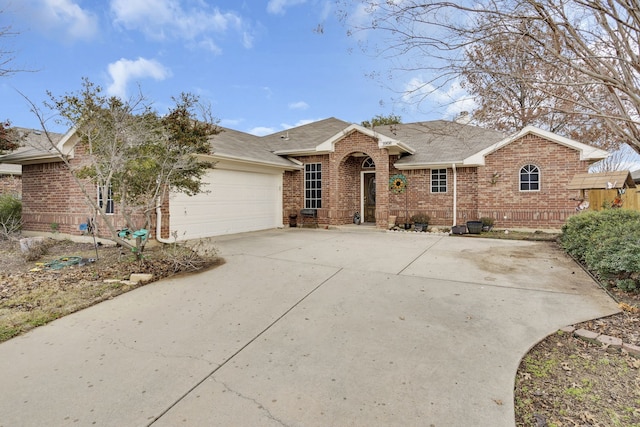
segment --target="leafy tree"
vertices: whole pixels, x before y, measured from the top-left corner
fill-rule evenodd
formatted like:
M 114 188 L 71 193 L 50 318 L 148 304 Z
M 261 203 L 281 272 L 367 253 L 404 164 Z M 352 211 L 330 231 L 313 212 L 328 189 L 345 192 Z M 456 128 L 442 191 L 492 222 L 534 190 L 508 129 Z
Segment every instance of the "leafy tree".
M 502 37 L 528 55 L 530 68 L 521 69 L 499 68 L 505 63 L 485 61 L 494 78 L 500 78 L 502 87 L 506 87 L 515 80 L 529 89 L 539 90 L 552 100 L 545 108 L 560 112 L 575 111 L 578 115 L 589 119 L 584 125 L 589 133 L 604 128 L 619 141 L 624 142 L 640 154 L 640 55 L 637 48 L 640 41 L 640 16 L 637 2 L 593 0 L 467 0 L 459 2 L 407 0 L 403 1 L 343 0 L 344 18 L 351 26 L 350 32 L 377 31 L 385 33 L 384 44 L 373 48 L 380 54 L 394 57 L 401 71 L 421 71 L 428 76 L 422 85 L 413 89 L 419 100 L 441 87 L 461 78 L 469 59 L 465 54 L 480 46 L 478 54 L 485 53 L 483 60 L 489 59 L 489 52 L 483 52 L 488 37 Z M 351 12 L 350 6 L 355 3 L 358 12 Z M 505 49 L 508 55 L 514 49 Z
M 12 151 L 16 149 L 19 145 L 20 137 L 13 127 L 11 127 L 11 123 L 8 121 L 0 122 L 0 154 L 4 154 L 4 152 L 8 151 Z
M 14 233 L 18 232 L 22 225 L 22 219 L 21 215 L 22 209 L 22 204 L 20 199 L 15 196 L 8 194 L 2 194 L 0 197 L 0 239 L 10 239 Z
M 385 116 L 379 114 L 373 117 L 370 121 L 366 120 L 361 122 L 361 126 L 369 128 L 372 128 L 380 126 L 398 124 L 402 123 L 402 120 L 400 116 L 392 114 Z
M 175 104 L 166 115 L 159 115 L 141 95 L 126 101 L 113 97 L 104 96 L 100 87 L 84 78 L 82 90 L 59 97 L 49 94 L 51 99 L 49 106 L 58 111 L 64 123 L 74 129 L 79 141 L 76 149 L 83 152 L 83 163 L 77 164 L 60 153 L 63 160 L 83 193 L 87 204 L 102 220 L 107 227 L 113 240 L 130 249 L 141 258 L 147 239 L 138 235 L 134 243 L 120 234 L 115 221 L 120 214 L 124 219 L 126 229 L 131 231 L 148 230 L 152 222 L 152 215 L 163 203 L 170 192 L 182 192 L 192 195 L 205 191 L 202 179 L 212 164 L 202 160 L 197 156 L 210 154 L 209 138 L 220 131 L 207 108 L 203 108 L 195 95 L 183 94 L 173 100 Z M 108 204 L 96 201 L 96 185 L 102 195 L 112 194 L 113 200 L 119 208 L 116 215 L 107 215 Z

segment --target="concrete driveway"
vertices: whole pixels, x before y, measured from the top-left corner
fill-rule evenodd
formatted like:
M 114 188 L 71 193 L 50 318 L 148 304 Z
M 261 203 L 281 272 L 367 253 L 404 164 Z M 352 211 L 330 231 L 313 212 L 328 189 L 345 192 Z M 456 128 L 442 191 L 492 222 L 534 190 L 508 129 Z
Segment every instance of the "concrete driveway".
M 616 304 L 575 264 L 551 244 L 408 233 L 289 229 L 223 237 L 216 243 L 227 263 L 212 271 L 154 283 L 52 323 L 0 345 L 3 370 L 0 386 L 0 426 L 278 426 L 513 426 L 513 382 L 521 357 L 538 341 L 563 326 L 618 312 Z

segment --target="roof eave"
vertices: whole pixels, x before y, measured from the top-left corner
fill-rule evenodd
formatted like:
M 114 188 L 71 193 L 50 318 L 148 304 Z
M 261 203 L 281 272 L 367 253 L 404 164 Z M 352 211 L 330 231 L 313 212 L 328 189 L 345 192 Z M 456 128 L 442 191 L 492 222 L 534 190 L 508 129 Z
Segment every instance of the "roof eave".
M 473 155 L 466 158 L 463 162 L 465 166 L 484 166 L 486 156 L 515 141 L 529 134 L 533 134 L 567 147 L 579 151 L 581 161 L 595 162 L 606 158 L 611 154 L 604 150 L 584 144 L 579 142 L 533 126 L 526 126 L 522 130 L 499 141 Z
M 32 154 L 26 155 L 9 155 L 0 157 L 0 162 L 4 163 L 22 165 L 38 164 L 45 163 L 51 163 L 63 161 L 63 156 L 57 152 L 53 153 L 49 152 L 46 153 L 40 152 Z M 73 158 L 73 151 L 70 151 L 68 158 Z
M 467 165 L 462 162 L 458 161 L 452 161 L 444 162 L 441 161 L 437 162 L 410 163 L 402 164 L 404 163 L 395 163 L 394 167 L 399 170 L 412 170 L 435 169 L 440 169 L 453 167 L 454 165 L 457 167 L 468 167 L 474 165 Z
M 329 154 L 329 151 L 323 152 L 325 151 L 319 151 L 316 146 L 315 148 L 307 149 L 299 150 L 301 149 L 281 150 L 277 150 L 272 153 L 279 156 L 303 156 L 323 154 Z
M 51 149 L 41 149 L 34 147 L 24 152 L 12 153 L 4 156 L 0 156 L 0 162 L 4 163 L 26 165 L 32 164 L 51 163 L 62 161 L 66 158 L 70 159 L 74 158 L 74 150 L 77 140 L 73 141 L 72 138 L 76 132 L 76 128 L 71 128 Z
M 215 162 L 220 160 L 231 161 L 240 163 L 253 165 L 289 171 L 298 170 L 304 168 L 292 162 L 290 165 L 281 164 L 276 162 L 260 161 L 253 159 L 245 157 L 228 155 L 220 153 L 214 153 L 210 155 L 198 155 L 198 158 L 207 161 Z
M 412 155 L 416 153 L 416 149 L 401 141 L 393 139 L 387 139 L 379 138 L 378 143 L 379 148 L 385 148 L 390 151 L 395 151 L 394 155 L 395 154 L 405 153 Z M 395 148 L 397 150 L 392 150 Z

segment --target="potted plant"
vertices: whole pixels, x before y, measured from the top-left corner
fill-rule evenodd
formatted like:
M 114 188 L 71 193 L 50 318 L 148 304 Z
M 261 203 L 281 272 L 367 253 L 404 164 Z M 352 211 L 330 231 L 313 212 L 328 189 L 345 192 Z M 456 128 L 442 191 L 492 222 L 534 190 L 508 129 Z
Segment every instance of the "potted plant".
M 490 217 L 483 217 L 479 219 L 482 223 L 482 231 L 487 232 L 492 230 L 494 223 L 494 219 Z
M 428 224 L 430 220 L 430 216 L 425 213 L 419 213 L 412 216 L 411 220 L 414 224 L 414 228 L 416 231 L 425 232 L 427 231 Z
M 482 230 L 483 224 L 480 220 L 475 220 L 477 221 L 467 221 L 466 226 L 467 224 L 468 233 L 471 234 L 480 234 Z

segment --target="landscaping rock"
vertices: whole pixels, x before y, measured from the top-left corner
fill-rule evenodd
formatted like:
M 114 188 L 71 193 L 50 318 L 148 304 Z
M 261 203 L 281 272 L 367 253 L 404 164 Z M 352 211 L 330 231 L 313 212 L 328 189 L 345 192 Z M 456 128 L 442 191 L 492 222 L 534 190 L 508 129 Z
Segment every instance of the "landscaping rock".
M 33 237 L 23 238 L 19 240 L 21 252 L 25 254 L 29 252 L 32 248 L 36 246 L 41 245 L 44 243 L 44 237 L 40 236 L 35 236 L 37 237 Z
M 584 340 L 589 341 L 593 343 L 598 343 L 597 338 L 600 334 L 587 330 L 583 329 L 579 329 L 574 332 L 575 336 Z
M 149 282 L 153 279 L 153 275 L 151 274 L 139 273 L 132 273 L 130 276 L 129 281 L 137 284 L 138 283 L 145 283 Z
M 623 343 L 622 339 L 605 335 L 599 335 L 596 339 L 596 340 L 604 345 L 608 346 L 610 350 L 617 350 L 621 348 Z
M 640 346 L 633 345 L 631 344 L 623 343 L 622 346 L 622 350 L 626 351 L 626 352 L 635 357 L 640 358 Z

